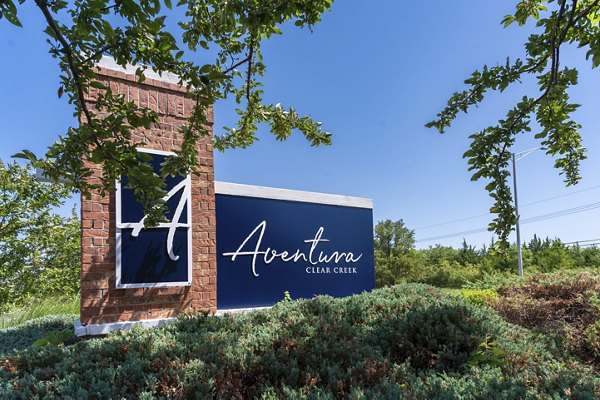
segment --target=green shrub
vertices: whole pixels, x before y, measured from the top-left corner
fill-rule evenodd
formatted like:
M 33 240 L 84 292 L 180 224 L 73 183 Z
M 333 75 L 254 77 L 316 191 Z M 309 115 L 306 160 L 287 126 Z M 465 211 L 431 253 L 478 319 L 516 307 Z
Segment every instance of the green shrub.
M 410 281 L 415 271 L 419 271 L 423 269 L 425 265 L 423 257 L 415 250 L 411 250 L 407 252 L 384 257 L 376 252 L 375 267 L 376 287 L 392 286 L 393 285 Z
M 0 356 L 5 356 L 16 350 L 23 350 L 28 348 L 33 345 L 35 341 L 45 338 L 50 334 L 59 331 L 63 331 L 67 329 L 73 329 L 74 321 L 79 316 L 73 315 L 51 315 L 27 321 L 19 326 L 6 329 L 0 329 Z
M 459 288 L 464 286 L 473 289 L 499 289 L 502 285 L 511 284 L 510 280 L 516 278 L 518 251 L 517 246 L 513 244 L 503 251 L 493 251 L 485 246 L 479 249 L 467 244 L 465 239 L 459 249 L 437 244 L 425 249 L 416 249 L 414 231 L 408 229 L 402 220 L 394 221 L 386 220 L 378 223 L 375 228 L 375 238 L 374 242 L 375 258 L 376 286 L 381 287 L 408 282 L 419 282 L 447 288 Z M 567 270 L 576 270 L 587 269 L 600 271 L 600 247 L 596 246 L 587 247 L 567 246 L 558 239 L 547 238 L 543 240 L 534 235 L 533 239 L 522 246 L 522 256 L 526 274 L 536 274 Z
M 477 280 L 481 278 L 482 274 L 481 270 L 475 265 L 467 264 L 463 266 L 457 262 L 450 262 L 443 260 L 437 264 L 429 264 L 411 272 L 407 280 L 410 282 L 424 283 L 438 287 L 455 288 L 459 288 L 471 281 Z
M 53 346 L 57 346 L 63 344 L 67 341 L 74 338 L 73 326 L 61 330 L 50 332 L 46 336 L 35 341 L 32 345 L 32 347 Z
M 566 350 L 593 365 L 600 372 L 600 345 L 598 340 L 600 331 L 600 301 L 597 296 L 600 291 L 600 278 L 599 274 L 563 272 L 558 274 L 546 274 L 530 277 L 520 284 L 501 290 L 499 299 L 491 305 L 508 321 L 532 329 L 540 330 L 547 334 L 554 335 Z
M 510 273 L 484 273 L 479 279 L 468 282 L 463 286 L 466 289 L 481 290 L 485 290 L 487 289 L 497 291 L 510 286 L 521 282 L 523 279 L 516 274 Z
M 576 354 L 582 354 L 583 359 L 591 360 L 594 364 L 597 370 L 600 371 L 600 317 L 596 322 L 586 327 L 583 332 L 583 339 L 574 337 L 577 332 L 573 329 L 570 333 L 570 342 L 575 344 L 579 343 L 580 345 L 574 349 Z
M 488 304 L 490 300 L 496 299 L 498 297 L 498 293 L 494 290 L 488 289 L 460 289 L 459 294 L 461 296 L 471 303 L 478 305 L 484 305 Z
M 340 299 L 320 296 L 313 299 L 279 303 L 270 310 L 218 317 L 203 314 L 183 317 L 173 324 L 152 330 L 135 329 L 110 335 L 106 338 L 81 341 L 69 346 L 51 346 L 22 350 L 0 364 L 0 398 L 197 398 L 320 399 L 397 398 L 401 399 L 458 398 L 512 399 L 517 398 L 593 398 L 600 395 L 600 382 L 588 369 L 569 359 L 557 361 L 547 347 L 524 329 L 505 323 L 493 310 L 475 306 L 456 296 L 445 296 L 438 289 L 416 284 L 407 284 L 376 290 L 371 293 Z M 476 362 L 473 357 L 483 352 L 485 356 Z

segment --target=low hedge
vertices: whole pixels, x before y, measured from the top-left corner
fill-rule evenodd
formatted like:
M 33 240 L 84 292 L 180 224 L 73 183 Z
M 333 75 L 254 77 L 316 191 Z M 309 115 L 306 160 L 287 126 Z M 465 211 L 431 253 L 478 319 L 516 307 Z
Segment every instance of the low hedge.
M 269 310 L 240 315 L 219 317 L 205 315 L 187 316 L 168 326 L 150 330 L 135 329 L 111 335 L 107 338 L 81 341 L 69 346 L 50 346 L 23 350 L 0 362 L 0 399 L 57 398 L 98 399 L 109 398 L 233 398 L 288 399 L 429 398 L 448 399 L 471 398 L 501 399 L 530 398 L 567 398 L 592 399 L 600 396 L 600 379 L 587 368 L 568 358 L 557 361 L 543 343 L 523 329 L 506 323 L 491 309 L 476 306 L 459 297 L 443 295 L 439 290 L 419 284 L 405 284 L 343 299 L 320 296 L 313 299 L 282 303 Z
M 73 315 L 51 315 L 28 321 L 19 326 L 5 329 L 0 329 L 0 357 L 6 356 L 15 351 L 23 350 L 28 348 L 37 340 L 45 338 L 49 334 L 58 331 L 62 331 L 66 329 L 73 328 L 74 322 L 79 316 Z
M 505 320 L 542 333 L 557 340 L 558 344 L 569 352 L 600 371 L 600 273 L 581 272 L 575 275 L 569 273 L 555 274 L 542 274 L 528 279 L 520 284 L 502 289 L 498 300 L 488 303 L 500 313 Z

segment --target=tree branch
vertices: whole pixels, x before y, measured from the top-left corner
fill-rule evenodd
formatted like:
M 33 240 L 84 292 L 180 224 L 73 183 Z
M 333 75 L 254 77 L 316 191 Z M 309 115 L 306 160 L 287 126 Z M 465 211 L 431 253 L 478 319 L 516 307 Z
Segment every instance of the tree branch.
M 560 36 L 557 36 L 559 25 L 563 15 L 567 0 L 564 0 L 561 4 L 556 25 L 556 31 L 552 41 L 552 64 L 550 74 L 550 80 L 543 94 L 537 98 L 527 110 L 523 111 L 518 117 L 514 119 L 508 130 L 512 130 L 518 120 L 520 120 L 532 111 L 549 93 L 551 89 L 555 86 L 559 67 L 560 47 L 564 41 L 569 29 L 583 16 L 590 12 L 592 8 L 596 6 L 600 1 L 600 0 L 595 1 L 584 11 L 575 18 L 574 16 L 578 0 L 573 0 L 572 7 L 567 24 L 560 34 Z M 501 151 L 498 155 L 500 159 L 505 153 L 508 143 L 505 142 Z M 497 163 L 496 167 L 498 170 L 499 166 Z
M 231 72 L 237 68 L 238 67 L 249 61 L 250 61 L 251 56 L 250 55 L 238 62 L 222 72 L 225 74 L 227 74 Z
M 114 8 L 117 8 L 119 5 L 116 1 L 115 4 L 102 8 L 103 11 L 108 11 Z
M 549 57 L 547 54 L 546 56 L 542 57 L 538 62 L 530 66 L 525 66 L 520 70 L 511 74 L 509 74 L 508 78 L 511 79 L 514 77 L 533 72 L 541 65 L 546 62 Z M 461 109 L 469 105 L 472 99 L 486 84 L 484 81 L 470 90 L 468 95 L 462 102 L 454 107 Z
M 248 60 L 247 74 L 246 81 L 246 97 L 248 102 L 250 102 L 251 83 L 252 71 L 252 64 L 254 49 L 254 38 L 252 37 L 251 36 L 250 41 Z
M 52 30 L 56 38 L 61 44 L 68 63 L 69 69 L 73 75 L 73 79 L 77 90 L 77 101 L 88 122 L 91 123 L 92 119 L 91 115 L 86 105 L 83 88 L 80 83 L 79 71 L 75 64 L 73 57 L 73 51 L 58 26 L 56 21 L 52 16 L 47 4 L 42 0 L 35 0 L 36 5 L 40 8 L 49 26 Z
M 117 45 L 112 44 L 108 44 L 106 45 L 97 51 L 93 54 L 82 61 L 82 64 L 85 64 L 92 60 L 97 56 L 100 54 L 102 54 L 112 48 L 116 46 Z
M 46 4 L 43 0 L 35 0 L 36 5 L 40 8 L 49 26 L 52 30 L 56 38 L 62 46 L 62 51 L 65 55 L 69 69 L 73 77 L 73 81 L 76 88 L 77 96 L 76 100 L 80 108 L 92 130 L 92 132 L 90 136 L 97 148 L 103 148 L 103 144 L 94 132 L 95 127 L 94 120 L 87 106 L 84 90 L 81 81 L 79 73 L 79 69 L 76 64 L 73 55 L 74 53 L 72 48 L 62 33 Z M 120 165 L 124 172 L 130 169 L 119 159 L 110 153 L 107 153 L 108 157 Z
M 228 39 L 222 34 L 221 30 L 217 28 L 217 25 L 216 25 L 211 12 L 210 11 L 208 5 L 205 9 L 209 20 L 212 26 L 215 30 L 220 39 L 224 44 L 226 49 L 226 52 L 230 57 L 233 64 L 234 61 L 233 55 L 228 46 L 229 39 Z

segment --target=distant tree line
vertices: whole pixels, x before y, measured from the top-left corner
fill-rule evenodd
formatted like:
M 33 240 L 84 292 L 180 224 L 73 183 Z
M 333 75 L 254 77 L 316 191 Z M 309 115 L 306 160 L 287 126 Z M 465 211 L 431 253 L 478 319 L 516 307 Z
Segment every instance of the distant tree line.
M 437 244 L 426 249 L 415 249 L 415 232 L 409 229 L 402 220 L 395 221 L 385 220 L 375 225 L 374 238 L 376 273 L 376 285 L 380 287 L 405 282 L 420 282 L 442 287 L 452 287 L 457 288 L 482 279 L 490 275 L 509 275 L 517 273 L 517 246 L 513 243 L 504 251 L 492 251 L 487 245 L 480 248 L 470 245 L 464 239 L 460 249 Z M 560 239 L 540 238 L 535 236 L 531 241 L 523 245 L 522 253 L 526 273 L 543 273 L 556 271 L 560 269 L 571 269 L 600 268 L 600 248 L 594 247 L 567 246 Z

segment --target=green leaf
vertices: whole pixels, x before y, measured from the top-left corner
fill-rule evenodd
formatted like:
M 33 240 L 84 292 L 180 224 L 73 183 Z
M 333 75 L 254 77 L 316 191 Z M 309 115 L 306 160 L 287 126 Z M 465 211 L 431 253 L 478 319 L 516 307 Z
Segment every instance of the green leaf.
M 90 84 L 91 87 L 101 90 L 105 90 L 109 88 L 105 85 L 97 81 L 91 81 Z
M 9 13 L 5 13 L 4 15 L 8 21 L 12 23 L 14 25 L 20 27 L 22 27 L 22 24 L 16 15 L 13 15 Z
M 37 158 L 34 153 L 33 154 L 30 150 L 26 150 L 26 149 L 21 152 L 15 154 L 11 156 L 13 158 L 17 158 L 29 160 L 32 163 L 37 161 Z
M 45 338 L 43 338 L 36 340 L 32 345 L 32 347 L 37 348 L 37 347 L 41 347 L 45 346 L 49 344 L 49 340 Z
M 9 22 L 18 27 L 22 27 L 21 23 L 17 16 L 17 8 L 12 0 L 6 0 L 0 3 L 0 17 L 4 16 Z
M 505 28 L 512 24 L 514 21 L 515 23 L 515 18 L 512 14 L 508 14 L 503 18 L 502 23 L 504 27 Z
M 599 66 L 600 64 L 600 52 L 598 52 L 593 56 L 592 61 L 592 68 L 595 68 Z

